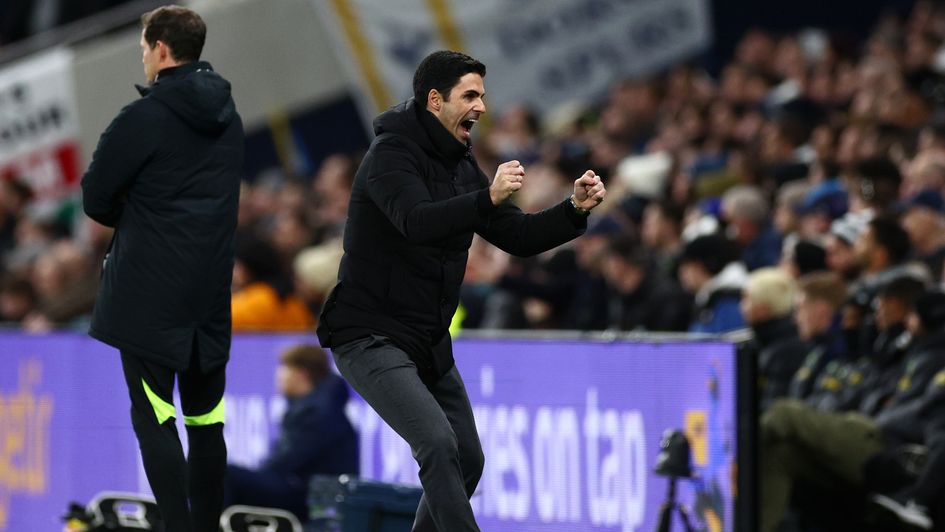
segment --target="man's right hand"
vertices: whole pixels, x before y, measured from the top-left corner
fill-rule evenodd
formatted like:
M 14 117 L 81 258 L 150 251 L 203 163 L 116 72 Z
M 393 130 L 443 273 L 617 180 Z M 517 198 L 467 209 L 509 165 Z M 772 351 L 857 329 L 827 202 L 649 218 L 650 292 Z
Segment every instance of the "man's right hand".
M 516 159 L 502 164 L 498 167 L 492 184 L 489 189 L 491 201 L 494 205 L 498 205 L 510 197 L 511 195 L 522 187 L 525 171 L 524 167 Z

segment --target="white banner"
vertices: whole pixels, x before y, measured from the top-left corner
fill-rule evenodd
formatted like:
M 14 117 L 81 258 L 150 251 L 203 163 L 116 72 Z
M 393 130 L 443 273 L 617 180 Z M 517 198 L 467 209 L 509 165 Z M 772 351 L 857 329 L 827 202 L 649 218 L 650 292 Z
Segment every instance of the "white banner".
M 58 198 L 71 191 L 79 181 L 78 140 L 79 126 L 74 83 L 72 51 L 65 49 L 58 49 L 22 61 L 0 70 L 0 179 L 18 178 L 29 184 L 40 199 Z
M 325 20 L 350 76 L 362 91 L 362 110 L 369 116 L 410 97 L 413 72 L 424 56 L 438 49 L 462 50 L 486 64 L 487 105 L 498 111 L 513 103 L 527 103 L 541 111 L 570 100 L 587 100 L 603 93 L 611 83 L 622 77 L 649 74 L 705 49 L 711 42 L 708 0 L 312 0 Z

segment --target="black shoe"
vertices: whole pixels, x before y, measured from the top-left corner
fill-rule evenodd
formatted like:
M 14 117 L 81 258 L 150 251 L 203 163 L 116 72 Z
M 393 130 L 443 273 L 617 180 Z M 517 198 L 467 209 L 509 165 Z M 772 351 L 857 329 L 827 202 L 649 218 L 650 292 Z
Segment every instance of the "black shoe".
M 925 506 L 920 505 L 911 499 L 904 501 L 900 501 L 893 497 L 878 494 L 871 497 L 872 502 L 896 515 L 902 522 L 924 530 L 931 530 L 933 526 L 928 510 Z

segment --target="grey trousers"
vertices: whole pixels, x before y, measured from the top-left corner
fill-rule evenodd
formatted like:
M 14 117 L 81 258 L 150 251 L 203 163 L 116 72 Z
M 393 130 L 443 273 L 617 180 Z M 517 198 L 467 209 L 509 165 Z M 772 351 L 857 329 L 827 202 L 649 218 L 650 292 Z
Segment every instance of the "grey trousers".
M 484 459 L 471 406 L 462 380 L 455 366 L 437 382 L 431 385 L 424 384 L 419 377 L 416 366 L 405 352 L 397 348 L 386 336 L 373 336 L 337 346 L 332 350 L 337 367 L 346 380 L 392 429 L 408 443 L 419 466 L 419 475 L 423 493 L 412 530 L 416 532 L 460 532 L 479 531 L 469 502 L 483 471 Z

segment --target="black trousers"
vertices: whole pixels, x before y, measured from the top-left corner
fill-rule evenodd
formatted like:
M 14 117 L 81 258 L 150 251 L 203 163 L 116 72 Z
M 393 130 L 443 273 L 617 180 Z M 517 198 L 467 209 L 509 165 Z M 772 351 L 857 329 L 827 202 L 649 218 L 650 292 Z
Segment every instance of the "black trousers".
M 226 446 L 223 438 L 225 371 L 224 366 L 207 373 L 202 372 L 195 355 L 188 370 L 180 372 L 147 361 L 123 350 L 121 357 L 124 374 L 131 398 L 131 418 L 138 441 L 146 474 L 163 518 L 166 532 L 209 532 L 218 530 L 223 501 L 223 487 L 226 464 Z M 189 451 L 185 458 L 175 423 L 175 408 L 173 404 L 173 392 L 175 377 L 179 382 L 181 405 L 188 437 Z
M 405 352 L 396 347 L 387 338 L 377 335 L 338 346 L 332 350 L 338 369 L 350 384 L 393 430 L 405 439 L 420 467 L 419 475 L 423 493 L 412 530 L 416 532 L 479 532 L 469 500 L 473 494 L 483 471 L 484 459 L 470 402 L 458 370 L 454 367 L 436 383 L 426 385 L 419 377 L 416 366 Z

